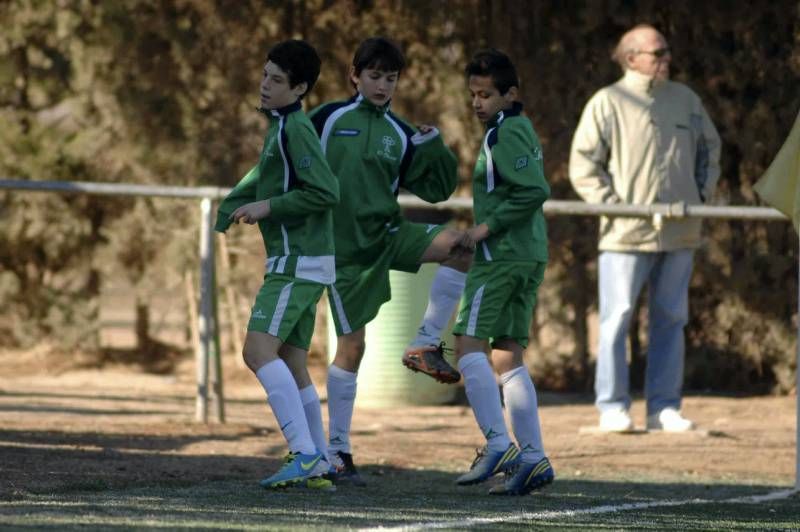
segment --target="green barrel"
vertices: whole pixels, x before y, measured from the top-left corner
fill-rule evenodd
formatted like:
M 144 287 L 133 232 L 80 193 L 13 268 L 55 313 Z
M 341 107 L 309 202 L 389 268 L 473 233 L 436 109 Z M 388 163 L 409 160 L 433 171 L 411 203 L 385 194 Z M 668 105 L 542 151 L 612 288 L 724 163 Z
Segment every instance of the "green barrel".
M 383 305 L 378 315 L 366 328 L 366 351 L 359 370 L 356 405 L 368 407 L 385 407 L 403 405 L 437 405 L 449 403 L 456 399 L 457 385 L 441 384 L 425 374 L 413 372 L 402 365 L 401 359 L 407 345 L 414 338 L 427 306 L 429 292 L 438 264 L 423 264 L 417 274 L 395 271 L 390 272 L 392 299 Z M 333 361 L 336 350 L 336 336 L 334 324 L 329 311 L 328 330 L 328 360 Z M 449 325 L 443 338 L 449 348 L 454 345 Z M 452 358 L 447 358 L 451 364 L 456 364 Z

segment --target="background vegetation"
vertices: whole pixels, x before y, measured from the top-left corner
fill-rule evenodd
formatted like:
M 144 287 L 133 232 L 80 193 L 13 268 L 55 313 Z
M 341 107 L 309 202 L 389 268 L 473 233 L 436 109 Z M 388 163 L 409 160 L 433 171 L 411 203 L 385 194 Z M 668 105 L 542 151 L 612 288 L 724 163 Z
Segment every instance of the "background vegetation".
M 462 162 L 460 194 L 469 194 L 468 176 L 482 128 L 470 113 L 461 72 L 465 61 L 477 48 L 490 45 L 509 51 L 521 71 L 523 100 L 545 147 L 547 173 L 557 199 L 576 199 L 565 175 L 570 139 L 583 106 L 592 93 L 620 76 L 608 53 L 624 29 L 643 21 L 660 27 L 673 49 L 673 77 L 690 85 L 703 99 L 724 140 L 722 177 L 716 203 L 739 205 L 758 204 L 752 188 L 786 137 L 800 106 L 800 32 L 797 1 L 710 2 L 634 0 L 527 2 L 504 0 L 339 0 L 250 1 L 214 0 L 62 0 L 58 1 L 12 0 L 0 4 L 0 174 L 3 178 L 232 186 L 257 157 L 266 124 L 254 110 L 262 64 L 270 44 L 287 37 L 305 38 L 316 46 L 324 60 L 322 77 L 307 102 L 311 106 L 350 95 L 346 74 L 352 52 L 363 37 L 383 33 L 401 42 L 411 62 L 392 106 L 415 123 L 437 123 Z M 178 202 L 0 192 L 0 344 L 25 348 L 45 340 L 65 350 L 98 348 L 98 298 L 109 279 L 124 277 L 136 287 L 140 306 L 168 279 L 196 267 L 195 241 L 185 237 L 197 230 L 195 206 Z M 688 327 L 687 387 L 720 391 L 788 392 L 794 380 L 798 247 L 789 223 L 707 222 L 707 244 L 699 254 L 691 291 L 692 319 Z M 542 387 L 585 390 L 591 382 L 591 322 L 596 309 L 596 219 L 561 216 L 550 220 L 552 259 L 533 330 L 535 337 L 529 359 Z M 641 365 L 646 346 L 644 314 L 632 334 L 633 365 Z

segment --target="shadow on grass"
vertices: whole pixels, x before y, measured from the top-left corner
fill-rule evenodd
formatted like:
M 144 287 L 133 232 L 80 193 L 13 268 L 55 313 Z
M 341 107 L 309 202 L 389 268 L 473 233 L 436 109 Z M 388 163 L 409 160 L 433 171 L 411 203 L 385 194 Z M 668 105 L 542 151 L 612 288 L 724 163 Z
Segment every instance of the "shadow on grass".
M 166 485 L 181 486 L 220 480 L 261 478 L 265 472 L 276 469 L 280 464 L 276 458 L 231 456 L 211 454 L 199 455 L 179 454 L 193 444 L 203 443 L 213 448 L 215 442 L 229 442 L 251 437 L 264 437 L 272 431 L 259 427 L 227 426 L 221 430 L 197 425 L 177 426 L 174 435 L 157 435 L 137 433 L 109 434 L 89 431 L 83 432 L 36 431 L 24 430 L 0 430 L 0 500 L 28 494 L 61 493 L 86 490 L 126 489 L 142 485 Z
M 459 487 L 453 483 L 458 474 L 433 470 L 418 470 L 372 465 L 361 468 L 368 486 L 363 488 L 341 485 L 332 493 L 300 488 L 268 492 L 255 484 L 264 469 L 265 460 L 216 457 L 220 470 L 209 472 L 209 457 L 176 457 L 187 476 L 172 483 L 161 478 L 144 479 L 129 474 L 115 485 L 92 484 L 88 478 L 84 483 L 63 484 L 48 491 L 19 493 L 4 504 L 0 524 L 19 526 L 44 526 L 54 523 L 66 528 L 91 525 L 103 529 L 138 525 L 200 528 L 263 527 L 287 529 L 384 527 L 439 528 L 469 528 L 511 530 L 535 528 L 616 528 L 689 529 L 753 528 L 790 529 L 799 524 L 800 500 L 795 496 L 765 502 L 733 500 L 744 497 L 755 497 L 784 487 L 722 484 L 635 482 L 559 479 L 545 490 L 526 497 L 500 497 L 487 495 L 488 487 L 501 479 L 477 486 Z M 150 455 L 142 458 L 142 466 L 168 471 L 174 466 L 166 456 Z
M 275 431 L 262 427 L 242 427 L 222 433 L 209 432 L 204 425 L 188 425 L 189 430 L 193 429 L 198 433 L 192 434 L 158 435 L 133 433 L 113 434 L 94 432 L 71 432 L 18 430 L 0 429 L 0 446 L 11 444 L 15 447 L 32 446 L 69 446 L 78 451 L 95 448 L 112 449 L 117 452 L 131 450 L 143 450 L 152 452 L 177 451 L 197 442 L 224 442 L 235 441 L 246 437 L 265 436 Z

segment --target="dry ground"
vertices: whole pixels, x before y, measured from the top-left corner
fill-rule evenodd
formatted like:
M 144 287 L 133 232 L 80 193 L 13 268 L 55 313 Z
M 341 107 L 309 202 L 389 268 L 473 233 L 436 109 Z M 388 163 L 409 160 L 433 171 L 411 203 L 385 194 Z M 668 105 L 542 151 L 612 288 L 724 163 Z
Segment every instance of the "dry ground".
M 101 369 L 66 370 L 51 358 L 33 353 L 0 353 L 0 485 L 0 500 L 64 490 L 89 490 L 173 482 L 177 485 L 223 479 L 257 479 L 276 467 L 286 448 L 256 380 L 234 363 L 225 368 L 227 423 L 205 425 L 194 422 L 194 369 L 191 359 L 183 359 L 171 375 L 146 374 L 129 365 L 111 364 Z M 757 397 L 741 398 L 687 395 L 683 410 L 699 423 L 700 430 L 687 434 L 644 433 L 624 435 L 603 435 L 579 430 L 597 423 L 591 398 L 542 393 L 539 400 L 546 447 L 559 478 L 621 480 L 654 479 L 665 482 L 792 486 L 795 472 L 795 397 Z M 460 405 L 439 407 L 357 408 L 353 425 L 354 453 L 369 482 L 379 482 L 385 468 L 422 469 L 455 472 L 467 469 L 481 440 L 469 408 Z M 324 399 L 324 367 L 315 367 L 314 378 Z M 639 399 L 632 409 L 637 423 L 643 423 L 643 403 Z

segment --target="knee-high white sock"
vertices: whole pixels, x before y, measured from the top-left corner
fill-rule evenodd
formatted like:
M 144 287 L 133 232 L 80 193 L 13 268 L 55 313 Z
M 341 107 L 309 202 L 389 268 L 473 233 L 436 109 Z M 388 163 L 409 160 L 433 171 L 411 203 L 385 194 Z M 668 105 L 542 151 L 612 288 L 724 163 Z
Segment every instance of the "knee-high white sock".
M 430 292 L 428 305 L 421 324 L 414 339 L 411 343 L 412 346 L 433 345 L 438 345 L 441 339 L 442 332 L 447 325 L 454 312 L 463 292 L 467 274 L 446 266 L 440 266 L 435 273 Z
M 327 457 L 327 440 L 322 420 L 320 403 L 318 394 L 313 384 L 303 388 L 299 391 L 310 433 L 313 442 L 317 449 Z
M 278 359 L 264 365 L 256 371 L 256 376 L 266 392 L 268 401 L 291 451 L 306 454 L 312 454 L 316 452 L 311 436 L 297 385 L 289 369 L 283 360 Z
M 332 364 L 329 367 L 327 382 L 329 418 L 329 452 L 334 453 L 338 451 L 349 453 L 351 452 L 349 435 L 357 387 L 357 373 L 347 371 Z
M 521 451 L 522 462 L 535 463 L 545 457 L 538 413 L 537 398 L 535 388 L 526 368 L 522 366 L 502 374 L 501 379 L 504 394 L 505 404 L 510 416 L 513 431 Z
M 488 448 L 493 451 L 505 451 L 511 443 L 504 420 L 500 396 L 494 373 L 488 361 L 486 354 L 481 352 L 474 352 L 461 357 L 458 362 L 458 367 L 464 378 L 466 393 L 478 424 L 487 441 Z

